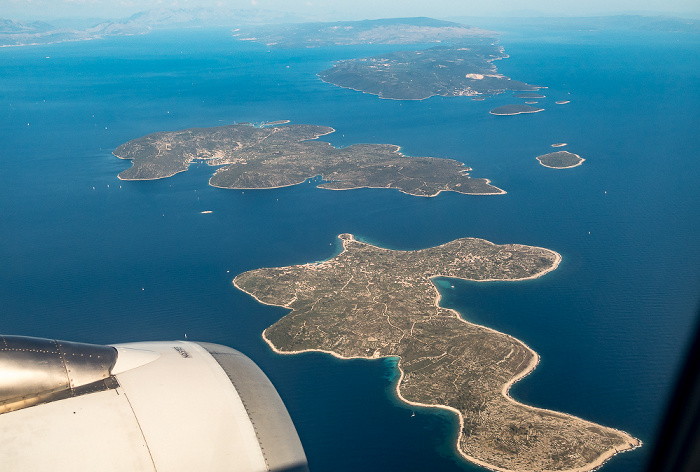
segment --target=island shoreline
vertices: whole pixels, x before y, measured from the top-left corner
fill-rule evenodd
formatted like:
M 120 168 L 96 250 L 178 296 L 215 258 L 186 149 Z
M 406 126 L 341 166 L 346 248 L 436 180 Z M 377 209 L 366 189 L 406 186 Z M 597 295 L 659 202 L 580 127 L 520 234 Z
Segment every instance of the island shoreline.
M 203 163 L 215 169 L 207 180 L 210 187 L 234 190 L 271 190 L 299 185 L 320 175 L 324 182 L 314 184 L 317 188 L 329 190 L 380 189 L 395 189 L 407 195 L 433 198 L 445 190 L 466 195 L 503 195 L 506 191 L 491 184 L 490 179 L 468 175 L 473 169 L 463 162 L 450 158 L 406 155 L 401 152 L 401 146 L 393 144 L 356 143 L 346 148 L 333 146 L 330 142 L 317 139 L 336 132 L 333 127 L 312 125 L 297 125 L 285 126 L 290 120 L 276 120 L 251 127 L 271 130 L 258 142 L 248 136 L 250 124 L 242 123 L 206 128 L 187 128 L 173 131 L 155 132 L 120 145 L 111 153 L 117 158 L 131 161 L 133 166 L 118 173 L 117 178 L 124 181 L 160 180 L 187 171 L 193 163 Z M 256 173 L 263 175 L 271 170 L 261 165 L 265 151 L 254 146 L 283 130 L 292 134 L 291 140 L 283 131 L 282 139 L 289 139 L 290 146 L 312 143 L 306 162 L 288 178 L 284 173 L 272 174 L 271 178 L 255 178 Z M 196 139 L 206 139 L 217 132 L 219 137 L 209 148 L 191 144 Z M 399 171 L 405 167 L 414 168 L 423 172 L 422 181 L 417 177 L 408 177 Z M 372 172 L 378 169 L 389 172 L 384 178 L 372 179 Z M 350 156 L 366 160 L 357 163 L 357 170 L 352 164 Z M 176 150 L 171 150 L 172 140 L 178 144 Z M 290 160 L 289 155 L 281 158 L 283 164 Z M 294 132 L 303 134 L 295 141 Z M 302 155 L 308 148 L 300 147 Z M 252 169 L 242 169 L 248 163 Z M 240 148 L 242 155 L 236 155 Z M 344 151 L 354 147 L 354 151 Z M 244 145 L 237 140 L 243 139 Z
M 367 360 L 397 358 L 396 366 L 399 371 L 399 377 L 394 390 L 398 399 L 405 404 L 425 408 L 438 408 L 456 413 L 459 420 L 459 430 L 456 442 L 456 448 L 459 455 L 468 461 L 494 471 L 501 472 L 528 472 L 524 469 L 507 469 L 490 464 L 469 455 L 463 451 L 460 446 L 463 435 L 464 417 L 460 411 L 450 406 L 437 404 L 426 404 L 407 400 L 401 393 L 401 386 L 405 373 L 401 366 L 402 357 L 398 355 L 380 356 L 344 356 L 334 351 L 319 349 L 308 349 L 292 351 L 285 351 L 278 349 L 266 334 L 268 327 L 262 333 L 262 338 L 275 353 L 282 355 L 291 355 L 312 352 L 321 352 L 342 360 L 362 359 Z M 547 409 L 535 407 L 519 402 L 510 396 L 509 392 L 512 386 L 532 373 L 540 362 L 540 356 L 535 351 L 522 341 L 509 335 L 489 327 L 470 322 L 464 318 L 455 309 L 440 307 L 442 296 L 436 285 L 432 283 L 435 293 L 434 304 L 436 308 L 446 310 L 452 313 L 453 317 L 466 324 L 479 327 L 491 332 L 505 336 L 524 347 L 532 356 L 530 361 L 526 367 L 502 386 L 500 393 L 509 402 L 534 412 L 542 412 L 560 417 L 578 418 L 569 414 Z M 593 461 L 585 466 L 562 470 L 556 472 L 590 472 L 596 470 L 611 458 L 617 454 L 635 449 L 642 446 L 642 442 L 623 431 L 614 428 L 604 427 L 615 431 L 625 438 L 626 444 L 619 449 L 614 447 L 605 451 Z M 460 279 L 477 282 L 504 281 L 520 281 L 536 279 L 556 269 L 562 261 L 562 256 L 557 252 L 543 247 L 531 246 L 535 248 L 544 250 L 554 255 L 554 260 L 550 266 L 533 275 L 527 277 L 511 279 Z M 355 239 L 352 234 L 345 238 L 338 236 L 344 246 L 342 251 L 328 260 L 333 259 L 347 250 L 347 246 L 350 242 L 362 244 L 369 244 Z M 266 303 L 238 286 L 234 277 L 233 284 L 237 289 L 250 295 L 261 304 L 273 306 L 279 306 L 292 310 L 290 306 L 291 301 L 284 305 Z M 431 282 L 437 277 L 456 278 L 439 274 L 430 277 Z M 497 244 L 481 239 L 493 245 Z
M 567 153 L 573 155 L 580 160 L 575 164 L 568 166 L 561 167 L 551 166 L 544 163 L 542 161 L 540 158 L 549 155 L 545 154 L 541 156 L 537 156 L 536 158 L 541 165 L 548 168 L 560 170 L 573 168 L 581 165 L 587 160 L 580 157 L 580 155 L 566 151 L 556 151 L 559 153 L 564 152 L 562 153 Z M 561 146 L 554 146 L 557 147 L 563 147 Z

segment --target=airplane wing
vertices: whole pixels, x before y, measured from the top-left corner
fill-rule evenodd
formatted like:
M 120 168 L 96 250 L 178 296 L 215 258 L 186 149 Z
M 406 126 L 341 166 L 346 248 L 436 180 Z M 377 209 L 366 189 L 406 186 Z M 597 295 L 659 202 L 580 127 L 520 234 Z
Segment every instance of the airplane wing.
M 143 342 L 104 346 L 16 336 L 0 336 L 0 454 L 3 469 L 15 471 L 55 470 L 148 471 L 177 471 L 308 472 L 307 461 L 295 428 L 283 403 L 271 382 L 251 360 L 236 350 L 221 345 L 185 341 Z

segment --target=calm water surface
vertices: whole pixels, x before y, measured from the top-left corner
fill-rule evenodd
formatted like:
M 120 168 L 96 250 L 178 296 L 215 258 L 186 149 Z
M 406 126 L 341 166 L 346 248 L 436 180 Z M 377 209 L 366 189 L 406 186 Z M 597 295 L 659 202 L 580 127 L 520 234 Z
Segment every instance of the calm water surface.
M 510 77 L 545 86 L 542 113 L 509 117 L 489 116 L 488 109 L 517 101 L 509 92 L 477 103 L 466 98 L 433 98 L 419 102 L 386 100 L 322 83 L 314 74 L 340 59 L 382 53 L 392 48 L 383 46 L 281 51 L 235 42 L 226 31 L 198 31 L 0 50 L 0 332 L 100 343 L 187 338 L 231 345 L 254 359 L 272 379 L 288 406 L 314 470 L 481 471 L 455 457 L 457 422 L 450 415 L 401 405 L 394 397 L 395 361 L 338 360 L 322 354 L 276 356 L 261 339 L 260 332 L 287 312 L 260 304 L 231 286 L 232 277 L 245 270 L 328 259 L 340 250 L 336 236 L 345 232 L 394 249 L 419 249 L 467 236 L 547 247 L 563 254 L 559 269 L 535 281 L 486 283 L 460 281 L 438 282 L 444 305 L 459 310 L 464 317 L 518 337 L 538 352 L 543 359 L 535 372 L 513 388 L 511 395 L 529 404 L 564 411 L 629 432 L 645 442 L 646 447 L 614 458 L 604 471 L 641 471 L 691 326 L 700 286 L 698 122 L 700 86 L 697 39 L 681 36 L 587 35 L 562 37 L 506 35 L 500 40 L 512 57 L 498 62 L 499 70 Z M 366 142 L 399 144 L 405 154 L 457 158 L 509 193 L 502 196 L 473 197 L 447 193 L 429 199 L 380 190 L 324 191 L 309 183 L 277 190 L 240 192 L 206 186 L 213 169 L 200 163 L 167 180 L 122 183 L 115 176 L 130 165 L 110 155 L 118 145 L 151 132 L 274 119 L 331 126 L 338 131 L 325 138 L 337 146 Z M 560 171 L 544 168 L 534 159 L 557 141 L 587 160 L 581 167 Z

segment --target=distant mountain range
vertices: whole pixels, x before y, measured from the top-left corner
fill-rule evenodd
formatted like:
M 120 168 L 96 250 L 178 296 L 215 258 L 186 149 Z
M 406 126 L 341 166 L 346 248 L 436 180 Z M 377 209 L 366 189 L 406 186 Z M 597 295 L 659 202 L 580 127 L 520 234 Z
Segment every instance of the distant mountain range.
M 98 39 L 110 36 L 145 34 L 156 29 L 235 27 L 247 25 L 275 24 L 308 21 L 308 19 L 276 11 L 256 9 L 221 10 L 223 9 L 197 8 L 195 9 L 158 9 L 139 12 L 125 19 L 109 20 L 97 23 L 87 28 L 74 28 L 54 25 L 39 21 L 28 23 L 0 18 L 0 46 L 18 46 Z
M 579 31 L 623 31 L 656 32 L 700 33 L 700 20 L 666 16 L 618 15 L 610 16 L 572 17 L 514 17 L 492 18 L 462 17 L 452 19 L 456 21 L 474 23 L 490 28 L 504 28 L 516 27 L 520 29 L 540 29 L 568 31 L 574 30 Z
M 243 27 L 234 31 L 234 36 L 241 40 L 261 42 L 269 46 L 286 48 L 313 47 L 336 45 L 374 44 L 413 44 L 464 41 L 466 37 L 472 40 L 476 38 L 497 38 L 498 33 L 458 23 L 423 17 L 355 21 L 299 23 Z
M 78 41 L 102 38 L 107 36 L 148 33 L 151 29 L 146 26 L 130 22 L 106 22 L 84 29 L 59 28 L 47 23 L 42 22 L 22 23 L 14 20 L 0 19 L 0 46 L 18 46 L 44 44 L 72 41 Z
M 45 22 L 37 21 L 29 23 L 0 18 L 0 46 L 18 46 L 98 39 L 110 36 L 145 34 L 157 29 L 220 27 L 236 28 L 235 35 L 242 39 L 253 39 L 273 45 L 284 45 L 288 47 L 319 46 L 323 44 L 394 43 L 436 42 L 449 41 L 466 36 L 492 36 L 493 32 L 449 22 L 427 18 L 418 18 L 346 22 L 350 28 L 341 27 L 339 23 L 308 22 L 310 18 L 277 11 L 254 9 L 240 9 L 232 10 L 205 8 L 190 9 L 158 9 L 139 12 L 128 18 L 98 22 L 89 27 L 56 26 Z M 700 29 L 700 20 L 666 17 L 629 16 L 621 16 L 578 18 L 532 18 L 500 19 L 495 23 L 489 19 L 482 19 L 487 26 L 499 24 L 506 27 L 511 24 L 521 27 L 601 30 L 605 29 L 699 33 Z M 458 18 L 472 23 L 479 22 L 477 18 Z M 405 36 L 392 36 L 398 32 Z M 405 25 L 413 26 L 410 30 Z

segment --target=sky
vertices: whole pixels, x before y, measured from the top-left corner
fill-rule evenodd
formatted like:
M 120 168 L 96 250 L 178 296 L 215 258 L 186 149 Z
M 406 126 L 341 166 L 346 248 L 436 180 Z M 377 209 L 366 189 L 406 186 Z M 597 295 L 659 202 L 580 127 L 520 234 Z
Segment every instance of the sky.
M 0 18 L 6 18 L 22 20 L 61 18 L 96 18 L 115 19 L 127 17 L 139 11 L 158 8 L 173 8 L 222 7 L 230 9 L 262 9 L 288 12 L 321 20 L 349 20 L 394 17 L 425 16 L 440 18 L 455 16 L 593 16 L 625 13 L 662 14 L 700 18 L 700 0 L 589 0 L 576 2 L 564 0 L 384 0 L 160 0 L 0 0 Z

